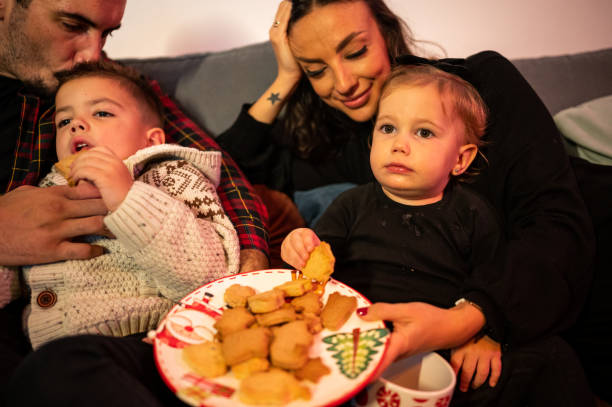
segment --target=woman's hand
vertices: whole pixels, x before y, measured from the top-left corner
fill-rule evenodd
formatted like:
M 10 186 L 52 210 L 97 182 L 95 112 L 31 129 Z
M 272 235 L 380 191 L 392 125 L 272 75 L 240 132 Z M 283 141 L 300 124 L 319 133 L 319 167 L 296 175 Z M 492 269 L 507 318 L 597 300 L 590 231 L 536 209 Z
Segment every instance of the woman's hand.
M 302 74 L 301 68 L 295 59 L 290 49 L 287 34 L 287 29 L 288 23 L 291 13 L 292 2 L 285 0 L 279 4 L 273 24 L 269 31 L 269 37 L 275 53 L 278 67 L 278 76 L 283 78 L 288 81 L 293 81 L 293 83 L 297 83 Z
M 270 38 L 276 57 L 278 68 L 278 73 L 276 79 L 251 107 L 248 112 L 254 119 L 260 122 L 270 124 L 275 120 L 290 96 L 295 89 L 301 77 L 302 73 L 301 68 L 295 59 L 290 49 L 287 34 L 287 27 L 291 12 L 292 5 L 291 1 L 283 0 L 280 4 L 269 32 Z
M 466 393 L 471 383 L 474 389 L 480 387 L 489 377 L 489 386 L 495 387 L 500 376 L 502 367 L 501 356 L 501 345 L 486 335 L 475 341 L 472 339 L 460 346 L 451 350 L 451 364 L 456 375 L 461 368 L 461 374 L 459 382 L 459 390 Z
M 396 304 L 376 303 L 368 308 L 357 310 L 361 317 L 367 321 L 384 320 L 393 323 L 393 332 L 390 338 L 388 348 L 374 378 L 378 378 L 386 368 L 398 358 L 439 349 L 453 348 L 465 343 L 469 339 L 473 337 L 484 326 L 485 318 L 481 311 L 477 308 L 467 303 L 448 309 L 440 308 L 429 304 L 418 302 Z
M 281 259 L 300 271 L 305 266 L 309 256 L 316 246 L 320 245 L 320 241 L 316 234 L 311 229 L 305 228 L 298 228 L 289 233 L 282 242 L 281 247 Z
M 77 183 L 81 180 L 89 181 L 97 187 L 104 202 L 110 211 L 115 211 L 123 201 L 133 184 L 133 179 L 128 169 L 121 159 L 116 156 L 109 148 L 100 146 L 84 152 L 78 156 L 73 163 L 71 169 L 70 177 Z

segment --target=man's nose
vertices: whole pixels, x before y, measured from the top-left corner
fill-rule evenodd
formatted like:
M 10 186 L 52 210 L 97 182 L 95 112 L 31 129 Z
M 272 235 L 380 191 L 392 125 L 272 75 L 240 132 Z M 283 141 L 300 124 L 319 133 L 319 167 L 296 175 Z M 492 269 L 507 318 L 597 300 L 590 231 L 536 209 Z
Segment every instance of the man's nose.
M 97 34 L 91 34 L 84 38 L 83 38 L 75 55 L 74 62 L 76 64 L 84 62 L 94 62 L 99 60 L 102 54 L 102 49 L 104 45 L 104 40 L 101 35 Z

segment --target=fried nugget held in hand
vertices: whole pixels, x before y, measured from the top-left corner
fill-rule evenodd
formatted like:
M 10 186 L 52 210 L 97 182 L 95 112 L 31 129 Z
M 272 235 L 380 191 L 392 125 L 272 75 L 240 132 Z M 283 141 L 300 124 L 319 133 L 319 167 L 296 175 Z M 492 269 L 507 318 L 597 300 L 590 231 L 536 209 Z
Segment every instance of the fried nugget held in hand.
M 70 177 L 70 173 L 72 165 L 79 153 L 76 153 L 66 157 L 54 164 L 55 169 L 63 176 L 67 179 L 69 186 L 75 186 L 75 182 Z
M 306 264 L 302 271 L 303 275 L 310 279 L 316 280 L 322 283 L 327 282 L 334 270 L 335 259 L 330 246 L 327 242 L 321 241 L 319 245 L 311 252 Z

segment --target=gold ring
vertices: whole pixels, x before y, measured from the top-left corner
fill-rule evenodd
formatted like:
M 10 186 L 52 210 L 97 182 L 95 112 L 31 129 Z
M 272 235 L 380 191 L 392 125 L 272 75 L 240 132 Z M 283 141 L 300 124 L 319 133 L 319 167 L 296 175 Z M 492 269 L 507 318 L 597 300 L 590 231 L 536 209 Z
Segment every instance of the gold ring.
M 273 26 L 274 27 L 276 28 L 277 27 L 280 25 L 280 21 L 279 20 L 275 20 L 277 21 L 274 21 Z

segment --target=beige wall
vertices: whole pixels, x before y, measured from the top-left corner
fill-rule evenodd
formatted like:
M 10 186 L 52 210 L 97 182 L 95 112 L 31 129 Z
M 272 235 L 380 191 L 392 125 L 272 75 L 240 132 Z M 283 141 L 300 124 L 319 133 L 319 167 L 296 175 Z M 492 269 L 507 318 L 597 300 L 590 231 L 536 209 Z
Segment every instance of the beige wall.
M 463 57 L 483 49 L 494 49 L 511 58 L 553 55 L 612 47 L 612 0 L 387 0 L 387 4 L 409 24 L 418 39 L 439 43 L 450 57 Z M 110 38 L 105 48 L 112 58 L 132 57 L 172 56 L 187 53 L 222 50 L 267 40 L 268 29 L 273 19 L 278 0 L 128 0 L 122 28 Z

